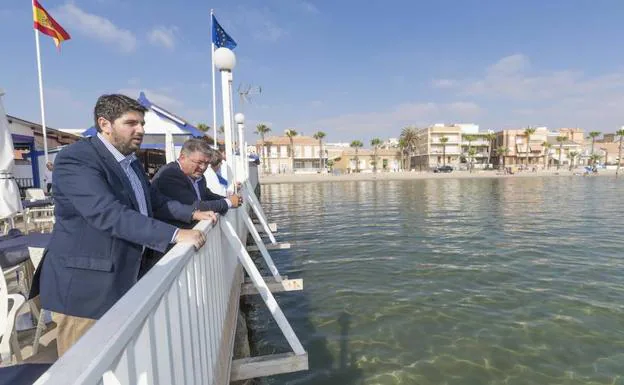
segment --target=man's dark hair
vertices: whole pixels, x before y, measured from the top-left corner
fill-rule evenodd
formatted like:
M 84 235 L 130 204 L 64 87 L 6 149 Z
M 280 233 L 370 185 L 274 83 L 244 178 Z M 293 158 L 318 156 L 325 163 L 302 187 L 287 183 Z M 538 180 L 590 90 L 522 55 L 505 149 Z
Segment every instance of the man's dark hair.
M 131 111 L 139 112 L 144 114 L 147 110 L 147 109 L 134 99 L 121 94 L 111 94 L 109 95 L 103 95 L 98 98 L 94 110 L 94 116 L 95 126 L 98 132 L 101 132 L 98 122 L 98 118 L 102 117 L 111 122 L 113 122 L 124 114 Z
M 223 161 L 223 157 L 221 153 L 218 151 L 214 149 L 211 149 L 213 155 L 210 161 L 210 165 L 213 167 L 217 166 Z

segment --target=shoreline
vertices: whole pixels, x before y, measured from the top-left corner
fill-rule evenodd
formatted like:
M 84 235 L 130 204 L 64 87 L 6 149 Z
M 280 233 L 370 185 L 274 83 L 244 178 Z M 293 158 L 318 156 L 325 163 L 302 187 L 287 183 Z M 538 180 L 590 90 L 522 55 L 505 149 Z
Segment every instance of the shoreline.
M 450 173 L 436 173 L 424 171 L 414 171 L 371 173 L 358 173 L 338 175 L 324 174 L 289 174 L 267 175 L 259 175 L 259 180 L 260 184 L 308 183 L 329 182 L 362 181 L 391 180 L 418 180 L 441 179 L 472 179 L 495 178 L 523 178 L 546 177 L 566 177 L 575 176 L 574 171 L 564 170 L 552 170 L 548 171 L 544 170 L 534 172 L 526 171 L 511 175 L 499 174 L 497 170 L 477 170 L 472 173 L 465 171 L 454 171 Z M 591 176 L 615 176 L 615 170 L 600 170 L 597 175 Z

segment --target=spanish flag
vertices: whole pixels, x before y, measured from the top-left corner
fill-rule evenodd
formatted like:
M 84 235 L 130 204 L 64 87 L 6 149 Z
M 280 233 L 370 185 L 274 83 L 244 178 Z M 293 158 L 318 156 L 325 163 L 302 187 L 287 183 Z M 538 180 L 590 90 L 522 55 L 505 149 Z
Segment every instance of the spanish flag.
M 69 34 L 59 25 L 39 3 L 37 0 L 33 0 L 34 28 L 44 34 L 53 38 L 56 46 L 60 49 L 60 43 L 71 38 Z

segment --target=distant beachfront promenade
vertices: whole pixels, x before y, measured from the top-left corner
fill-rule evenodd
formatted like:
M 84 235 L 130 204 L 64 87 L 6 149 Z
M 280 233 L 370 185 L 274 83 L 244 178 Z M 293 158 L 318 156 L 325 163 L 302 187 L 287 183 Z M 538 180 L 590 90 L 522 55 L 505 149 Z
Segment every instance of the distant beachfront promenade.
M 384 172 L 376 173 L 355 173 L 338 175 L 326 174 L 284 174 L 260 175 L 260 183 L 265 184 L 292 183 L 329 182 L 344 181 L 360 181 L 383 180 L 427 179 L 479 178 L 507 178 L 557 176 L 569 176 L 578 174 L 578 170 L 571 171 L 562 169 L 560 170 L 552 169 L 550 170 L 540 170 L 535 172 L 529 171 L 524 171 L 513 174 L 504 174 L 496 170 L 476 170 L 471 173 L 467 171 L 454 171 L 450 173 L 435 173 L 423 171 Z M 600 169 L 598 173 L 590 176 L 615 176 L 615 170 L 607 169 Z

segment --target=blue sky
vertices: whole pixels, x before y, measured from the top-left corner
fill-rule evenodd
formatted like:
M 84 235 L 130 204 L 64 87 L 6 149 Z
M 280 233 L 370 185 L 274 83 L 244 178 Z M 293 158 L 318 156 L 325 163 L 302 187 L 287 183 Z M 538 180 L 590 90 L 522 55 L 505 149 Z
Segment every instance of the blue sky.
M 268 123 L 277 134 L 291 127 L 309 136 L 320 129 L 326 132 L 328 142 L 359 140 L 368 143 L 371 138 L 397 136 L 406 125 L 424 126 L 435 123 L 478 123 L 482 130 L 544 125 L 552 128 L 575 127 L 612 133 L 624 124 L 624 51 L 621 43 L 624 36 L 624 3 L 620 0 L 573 0 L 521 1 L 471 0 L 408 1 L 300 0 L 226 1 L 191 0 L 158 2 L 151 0 L 40 0 L 43 5 L 72 36 L 58 55 L 51 39 L 42 35 L 42 54 L 48 124 L 55 128 L 89 128 L 93 104 L 101 93 L 122 92 L 134 97 L 143 89 L 149 98 L 192 122 L 212 122 L 209 13 L 213 7 L 222 26 L 238 42 L 234 84 L 258 84 L 264 91 L 244 107 L 249 135 L 253 138 L 253 127 L 260 122 Z M 0 31 L 2 52 L 6 55 L 0 61 L 0 87 L 7 91 L 4 100 L 8 113 L 29 120 L 40 121 L 32 14 L 28 0 L 1 0 L 0 5 Z

